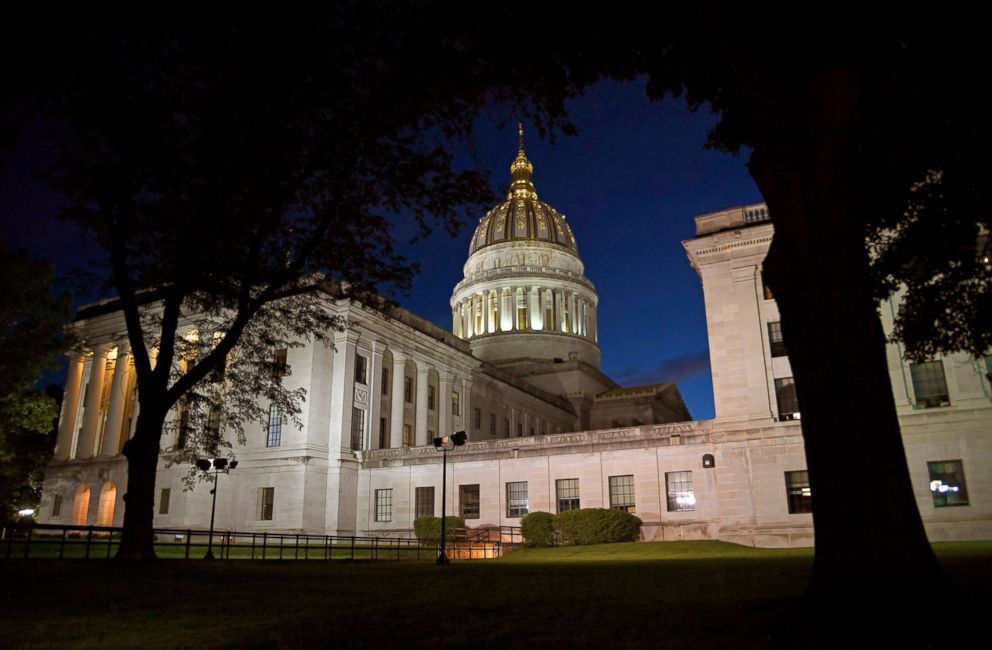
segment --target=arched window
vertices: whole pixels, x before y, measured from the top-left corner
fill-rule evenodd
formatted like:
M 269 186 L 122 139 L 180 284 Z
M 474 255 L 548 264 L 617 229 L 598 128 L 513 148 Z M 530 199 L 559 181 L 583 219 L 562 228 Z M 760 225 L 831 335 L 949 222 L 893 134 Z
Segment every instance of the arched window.
M 113 525 L 113 519 L 116 501 L 117 488 L 112 482 L 106 482 L 102 487 L 99 498 L 96 522 L 97 526 L 109 527 Z
M 81 526 L 86 525 L 90 498 L 90 490 L 89 486 L 84 484 L 79 486 L 75 493 L 73 505 L 73 524 Z

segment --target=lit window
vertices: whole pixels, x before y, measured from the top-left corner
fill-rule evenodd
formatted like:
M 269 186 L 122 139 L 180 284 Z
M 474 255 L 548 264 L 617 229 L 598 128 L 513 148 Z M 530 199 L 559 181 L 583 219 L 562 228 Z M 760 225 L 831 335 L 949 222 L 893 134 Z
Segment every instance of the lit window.
M 777 357 L 786 356 L 786 350 L 782 335 L 781 323 L 777 321 L 767 323 L 770 351 L 771 357 Z
M 693 488 L 691 471 L 678 471 L 674 472 L 665 472 L 666 480 L 667 508 L 669 512 L 692 511 L 695 509 L 696 500 Z
M 510 482 L 506 483 L 506 516 L 509 518 L 517 518 L 524 517 L 528 512 L 528 485 L 526 481 L 521 482 Z
M 634 479 L 633 475 L 609 476 L 609 490 L 610 508 L 613 509 L 623 510 L 630 513 L 636 513 L 634 489 Z
M 412 378 L 408 376 L 404 376 L 404 403 L 412 403 Z
M 355 382 L 362 384 L 367 384 L 367 373 L 368 361 L 367 357 L 360 355 L 356 355 L 355 374 Z
M 789 471 L 785 472 L 785 478 L 788 506 L 788 510 L 790 514 L 804 513 L 812 513 L 812 505 L 811 490 L 807 470 L 801 470 L 799 471 Z
M 572 479 L 560 479 L 556 480 L 557 509 L 559 513 L 566 511 L 580 508 L 579 489 L 579 479 L 574 478 Z
M 917 408 L 927 408 L 945 406 L 949 406 L 949 398 L 942 361 L 937 360 L 923 363 L 911 363 L 910 368 L 913 387 Z
M 452 415 L 460 415 L 460 393 L 456 391 L 452 391 Z
M 935 507 L 960 506 L 969 504 L 965 479 L 961 460 L 927 462 L 930 482 L 929 486 Z
M 428 385 L 428 410 L 435 410 L 435 387 L 432 385 Z
M 379 489 L 375 491 L 375 522 L 390 522 L 392 514 L 392 489 Z
M 459 485 L 459 496 L 460 516 L 465 519 L 480 519 L 480 491 L 478 483 L 469 485 Z
M 171 489 L 169 488 L 161 488 L 160 493 L 159 508 L 158 515 L 168 515 L 170 511 Z
M 363 449 L 363 444 L 365 417 L 365 411 L 358 408 L 353 408 L 352 422 L 351 427 L 351 450 L 356 451 Z
M 63 496 L 60 494 L 54 494 L 53 497 L 53 504 L 51 513 L 51 517 L 55 519 L 61 518 L 62 509 L 63 501 Z
M 792 377 L 775 379 L 775 389 L 778 408 L 778 420 L 783 421 L 796 420 L 800 419 L 799 406 L 796 394 L 794 381 Z
M 288 368 L 287 361 L 288 353 L 287 349 L 280 349 L 275 351 L 272 366 L 272 377 L 279 378 L 286 376 L 288 372 Z
M 417 487 L 415 494 L 415 516 L 419 517 L 423 516 L 434 517 L 434 511 L 435 499 L 433 486 L 428 487 Z
M 284 420 L 281 408 L 277 405 L 270 405 L 266 445 L 268 447 L 277 447 L 281 445 L 281 433 Z
M 402 430 L 402 444 L 405 448 L 411 446 L 412 442 L 412 435 L 411 426 L 405 423 Z
M 270 521 L 273 519 L 274 505 L 274 487 L 264 487 L 258 489 L 258 507 L 257 509 L 258 519 L 262 521 Z
M 774 298 L 772 292 L 767 283 L 762 272 L 761 279 L 762 286 L 763 292 L 763 296 L 765 300 L 773 300 Z

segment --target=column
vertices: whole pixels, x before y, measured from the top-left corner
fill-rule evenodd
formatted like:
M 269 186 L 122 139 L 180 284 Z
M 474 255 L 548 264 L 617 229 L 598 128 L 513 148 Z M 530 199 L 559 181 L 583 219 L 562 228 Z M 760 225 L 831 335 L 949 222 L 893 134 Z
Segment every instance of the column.
M 491 318 L 488 307 L 488 302 L 489 292 L 485 290 L 481 295 L 482 323 L 482 333 L 487 334 L 491 332 L 490 321 Z
M 571 323 L 570 333 L 575 334 L 577 331 L 577 325 L 578 321 L 576 293 L 570 291 L 569 296 L 569 311 Z
M 334 336 L 334 357 L 331 382 L 330 419 L 328 450 L 332 455 L 335 450 L 351 450 L 350 440 L 352 412 L 354 402 L 354 382 L 356 349 L 359 335 L 356 331 L 347 330 L 342 332 L 336 332 Z
M 594 341 L 598 342 L 597 313 L 597 307 L 594 305 L 590 305 L 589 310 L 589 321 L 588 323 L 589 335 Z
M 118 347 L 118 353 L 111 384 L 109 401 L 102 448 L 100 452 L 100 456 L 116 456 L 119 452 L 121 443 L 123 414 L 128 397 L 127 392 L 129 376 L 132 371 L 130 350 L 128 346 L 122 343 Z
M 428 427 L 428 386 L 429 368 L 425 359 L 416 360 L 417 365 L 416 388 L 416 404 L 415 427 L 414 438 L 415 442 L 413 446 L 422 446 L 429 444 L 427 431 Z
M 109 342 L 94 347 L 90 376 L 85 395 L 82 429 L 79 436 L 76 457 L 81 459 L 94 457 L 95 452 L 96 438 L 100 424 L 101 411 L 100 407 L 108 353 L 111 348 Z
M 402 448 L 402 435 L 404 420 L 404 386 L 407 355 L 392 349 L 393 365 L 393 371 L 391 398 L 390 448 Z
M 462 409 L 462 428 L 468 433 L 469 440 L 482 431 L 487 424 L 480 420 L 480 430 L 474 429 L 474 413 L 472 409 L 471 391 L 472 385 L 471 380 L 463 379 L 461 383 L 462 389 L 461 395 Z
M 379 434 L 381 413 L 382 397 L 383 357 L 385 346 L 380 341 L 373 341 L 372 345 L 371 374 L 369 378 L 369 388 L 370 392 L 369 405 L 369 414 L 367 430 L 368 441 L 364 448 L 368 449 L 379 449 Z
M 511 407 L 510 412 L 510 424 L 509 437 L 516 437 L 517 433 L 518 414 L 517 409 Z
M 72 440 L 76 427 L 76 417 L 79 403 L 83 370 L 85 359 L 85 355 L 79 354 L 70 356 L 61 414 L 59 422 L 56 447 L 54 453 L 54 460 L 67 460 L 70 455 Z
M 543 330 L 543 312 L 540 303 L 540 287 L 534 286 L 529 289 L 529 312 L 530 326 L 532 330 Z
M 452 373 L 442 370 L 439 374 L 439 384 L 440 398 L 437 436 L 445 436 L 453 434 L 452 393 L 454 377 Z
M 500 291 L 501 312 L 500 327 L 501 331 L 507 332 L 513 330 L 513 317 L 512 310 L 510 306 L 512 294 L 508 289 L 504 287 Z

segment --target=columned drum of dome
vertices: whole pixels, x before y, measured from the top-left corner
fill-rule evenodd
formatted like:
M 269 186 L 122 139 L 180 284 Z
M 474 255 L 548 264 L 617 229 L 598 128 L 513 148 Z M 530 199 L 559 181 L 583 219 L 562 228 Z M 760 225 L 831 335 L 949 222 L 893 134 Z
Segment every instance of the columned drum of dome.
M 597 294 L 594 286 L 585 276 L 575 237 L 564 215 L 548 204 L 539 200 L 532 178 L 533 166 L 525 154 L 521 128 L 519 150 L 510 167 L 511 179 L 506 201 L 490 210 L 480 220 L 469 245 L 469 256 L 464 266 L 464 278 L 455 288 L 451 300 L 453 333 L 470 341 L 474 356 L 491 363 L 507 365 L 529 361 L 581 360 L 598 368 L 600 357 L 596 329 Z

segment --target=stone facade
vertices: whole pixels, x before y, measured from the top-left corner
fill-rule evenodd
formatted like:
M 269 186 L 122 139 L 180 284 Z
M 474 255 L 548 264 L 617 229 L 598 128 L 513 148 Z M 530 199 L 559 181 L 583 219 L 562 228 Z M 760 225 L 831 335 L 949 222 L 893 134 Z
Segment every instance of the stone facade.
M 334 349 L 317 342 L 287 351 L 291 386 L 307 389 L 301 428 L 282 425 L 277 445 L 265 426 L 249 432 L 247 445 L 235 448 L 240 467 L 220 478 L 216 524 L 223 530 L 410 536 L 416 515 L 441 513 L 441 456 L 429 442 L 435 436 L 465 429 L 470 442 L 448 455 L 448 512 L 463 515 L 470 526 L 519 525 L 523 512 L 578 507 L 623 507 L 644 520 L 643 537 L 650 540 L 717 539 L 757 546 L 805 546 L 813 542 L 799 407 L 790 396 L 791 371 L 776 331 L 778 309 L 761 282 L 761 264 L 774 232 L 764 205 L 748 206 L 697 217 L 697 238 L 683 243 L 704 290 L 716 412 L 713 420 L 691 421 L 674 383 L 621 388 L 599 369 L 595 288 L 585 276 L 576 243 L 564 216 L 537 200 L 528 160 L 520 147 L 508 201 L 480 219 L 462 280 L 452 293 L 452 333 L 401 309 L 390 317 L 327 296 L 328 306 L 353 324 L 334 336 Z M 921 512 L 932 540 L 992 538 L 992 437 L 992 394 L 984 369 L 965 357 L 952 356 L 925 367 L 912 367 L 891 344 L 889 359 L 909 465 Z M 42 523 L 121 524 L 127 470 L 119 449 L 132 432 L 137 406 L 120 313 L 105 304 L 81 310 L 76 326 L 90 350 L 70 363 L 55 459 L 48 468 L 41 508 Z M 181 478 L 187 468 L 171 465 L 168 449 L 160 457 L 156 527 L 203 528 L 209 523 L 210 497 L 207 487 L 184 492 Z M 852 498 L 871 498 L 871 476 L 851 478 Z M 884 304 L 882 319 L 891 328 L 893 306 Z M 841 442 L 859 454 L 854 438 Z M 163 439 L 164 450 L 178 443 Z

